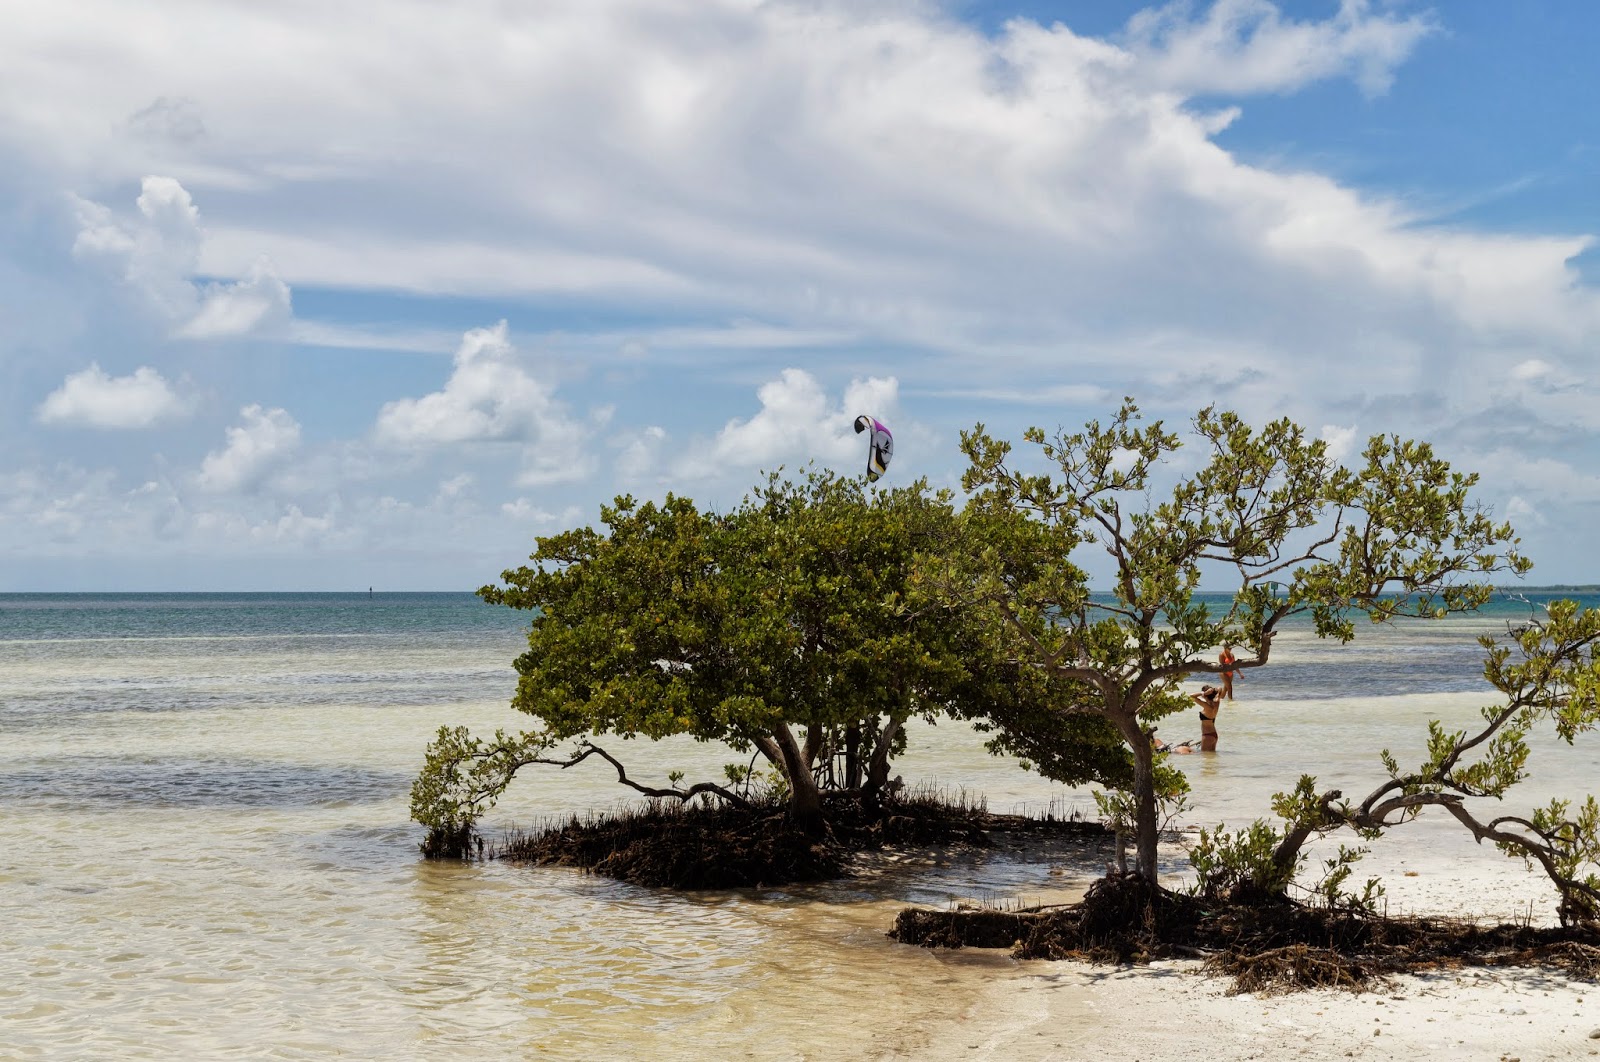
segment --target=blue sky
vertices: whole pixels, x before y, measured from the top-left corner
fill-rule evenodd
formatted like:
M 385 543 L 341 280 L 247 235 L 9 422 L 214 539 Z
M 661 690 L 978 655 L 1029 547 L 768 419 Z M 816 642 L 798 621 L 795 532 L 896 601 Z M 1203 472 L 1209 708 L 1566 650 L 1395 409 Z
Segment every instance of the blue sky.
M 863 462 L 853 415 L 871 411 L 896 428 L 896 477 L 959 481 L 958 431 L 980 420 L 1004 436 L 1106 416 L 1123 393 L 1172 423 L 1215 401 L 1257 421 L 1288 414 L 1347 451 L 1377 431 L 1429 438 L 1459 467 L 1482 472 L 1481 499 L 1517 524 L 1542 582 L 1600 580 L 1587 534 L 1600 510 L 1600 410 L 1593 373 L 1600 336 L 1600 124 L 1594 63 L 1600 8 L 1550 0 L 971 3 L 967 0 L 623 0 L 435 5 L 399 0 L 330 6 L 90 0 L 71 6 L 9 3 L 0 51 L 0 590 L 470 588 L 523 559 L 536 536 L 588 521 L 617 492 L 733 503 L 763 469 L 812 459 L 849 470 Z

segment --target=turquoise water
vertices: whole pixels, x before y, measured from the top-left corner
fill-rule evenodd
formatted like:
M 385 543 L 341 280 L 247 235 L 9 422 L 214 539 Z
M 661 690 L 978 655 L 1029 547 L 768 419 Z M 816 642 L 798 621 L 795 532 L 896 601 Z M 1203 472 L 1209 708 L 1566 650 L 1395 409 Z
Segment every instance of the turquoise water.
M 680 897 L 559 870 L 420 862 L 406 794 L 430 734 L 442 723 L 488 731 L 522 721 L 507 708 L 527 617 L 462 594 L 0 595 L 0 826 L 9 845 L 0 872 L 0 1057 L 463 1057 L 840 1058 L 918 1057 L 948 1034 L 952 1014 L 1003 1012 L 1006 986 L 1038 974 L 995 955 L 931 953 L 890 944 L 882 935 L 903 902 L 1070 896 L 1104 869 L 1104 850 L 913 854 L 854 879 L 810 887 Z M 1221 718 L 1222 752 L 1176 760 L 1192 779 L 1195 823 L 1242 822 L 1303 771 L 1355 789 L 1377 777 L 1376 749 L 1416 757 L 1428 718 L 1463 726 L 1486 698 L 1475 638 L 1527 617 L 1526 605 L 1501 601 L 1481 615 L 1365 632 L 1347 649 L 1287 630 L 1269 668 L 1246 674 Z M 1418 868 L 1479 875 L 1452 908 L 1508 917 L 1545 898 L 1514 864 L 1462 841 L 1447 823 L 1421 822 L 1373 858 L 1398 903 L 1437 904 L 1405 875 Z M 992 807 L 1091 806 L 1089 794 L 1048 783 L 986 753 L 967 727 L 919 728 L 898 768 L 906 777 L 986 793 Z M 489 829 L 617 802 L 614 777 L 583 770 L 529 775 L 509 793 Z M 729 756 L 715 747 L 680 741 L 620 748 L 644 778 L 715 775 Z M 1588 791 L 1600 765 L 1589 747 L 1537 746 L 1529 793 Z M 1188 716 L 1163 723 L 1164 737 L 1187 737 Z M 755 1016 L 777 1032 L 755 1043 L 748 1033 Z M 1181 874 L 1182 851 L 1172 849 L 1164 866 Z
M 416 636 L 468 638 L 486 634 L 491 636 L 527 625 L 514 610 L 487 606 L 471 593 L 340 593 L 0 594 L 0 640 L 31 640 L 249 636 L 326 637 L 355 636 L 374 638 Z

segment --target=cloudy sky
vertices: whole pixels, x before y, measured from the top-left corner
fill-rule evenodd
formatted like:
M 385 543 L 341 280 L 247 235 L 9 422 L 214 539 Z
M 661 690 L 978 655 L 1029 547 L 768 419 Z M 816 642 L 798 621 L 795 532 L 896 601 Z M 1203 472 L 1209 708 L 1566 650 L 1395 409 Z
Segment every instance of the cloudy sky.
M 1288 414 L 1343 447 L 1379 431 L 1419 436 L 1483 478 L 1482 499 L 1519 526 L 1543 582 L 1600 580 L 1591 544 L 1600 506 L 1600 108 L 1600 10 L 1577 0 L 1199 0 L 1156 6 L 1118 0 L 457 0 L 0 3 L 0 590 L 472 588 L 523 559 L 536 535 L 591 521 L 611 495 L 678 493 L 726 506 L 768 468 L 813 460 L 851 471 L 865 462 L 851 418 L 872 412 L 896 430 L 895 479 L 959 480 L 958 431 L 980 420 L 1003 436 L 1106 416 L 1124 393 L 1171 422 L 1217 402 L 1258 421 Z

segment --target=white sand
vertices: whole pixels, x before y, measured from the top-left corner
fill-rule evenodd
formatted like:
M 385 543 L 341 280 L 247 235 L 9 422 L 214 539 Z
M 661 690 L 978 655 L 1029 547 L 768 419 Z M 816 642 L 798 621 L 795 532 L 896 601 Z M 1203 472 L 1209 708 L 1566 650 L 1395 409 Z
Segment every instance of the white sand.
M 999 1029 L 974 1014 L 964 1039 L 940 1046 L 932 1057 L 978 1059 L 1126 1059 L 1131 1060 L 1222 1059 L 1565 1059 L 1600 1053 L 1600 987 L 1529 970 L 1458 973 L 1400 978 L 1389 992 L 1358 994 L 1321 990 L 1274 997 L 1226 996 L 1227 980 L 1198 976 L 1196 963 L 1159 963 L 1147 968 L 1096 968 L 1060 963 L 1004 981 Z
M 1232 979 L 1205 976 L 1196 961 L 1161 962 L 1142 967 L 1095 966 L 1068 962 L 1015 962 L 1000 952 L 944 952 L 952 965 L 991 965 L 992 987 L 966 1013 L 885 1057 L 942 1060 L 969 1059 L 1037 1060 L 1050 1059 L 1142 1060 L 1401 1059 L 1531 1060 L 1600 1057 L 1600 986 L 1545 969 L 1468 969 L 1397 978 L 1387 990 L 1358 993 L 1323 989 L 1273 996 L 1227 995 Z M 1423 846 L 1390 845 L 1361 868 L 1386 880 L 1392 913 L 1474 915 L 1495 922 L 1528 918 L 1540 924 L 1552 922 L 1553 893 L 1546 879 L 1493 852 L 1437 833 Z

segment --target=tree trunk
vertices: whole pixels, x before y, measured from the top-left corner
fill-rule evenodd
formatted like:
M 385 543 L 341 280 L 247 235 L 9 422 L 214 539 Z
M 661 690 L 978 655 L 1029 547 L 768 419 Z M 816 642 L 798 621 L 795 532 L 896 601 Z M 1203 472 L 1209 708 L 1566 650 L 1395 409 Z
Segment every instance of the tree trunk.
M 783 771 L 790 790 L 789 818 L 794 825 L 809 836 L 820 837 L 826 831 L 820 793 L 807 756 L 801 749 L 788 725 L 780 722 L 773 732 L 773 737 L 781 754 Z
M 1149 734 L 1139 724 L 1135 713 L 1114 715 L 1113 720 L 1133 751 L 1134 761 L 1133 795 L 1135 808 L 1134 834 L 1136 845 L 1136 872 L 1153 886 L 1158 880 L 1157 861 L 1158 827 L 1153 766 L 1153 751 Z
M 1316 816 L 1306 818 L 1286 829 L 1284 837 L 1274 852 L 1272 859 L 1275 876 L 1286 884 L 1292 879 L 1293 871 L 1298 867 L 1300 852 L 1311 836 L 1334 821 L 1330 808 L 1334 802 L 1342 798 L 1341 790 L 1333 790 L 1325 793 L 1319 798 Z
M 809 837 L 820 837 L 826 832 L 820 791 L 810 771 L 806 769 L 791 784 L 791 797 L 789 816 L 794 825 Z
M 861 785 L 861 773 L 859 755 L 861 728 L 858 723 L 852 723 L 846 728 L 845 737 L 845 788 L 849 790 L 858 790 Z
M 875 800 L 888 783 L 891 749 L 904 723 L 904 718 L 890 716 L 882 731 L 875 736 L 873 750 L 869 765 L 865 788 L 865 792 Z

